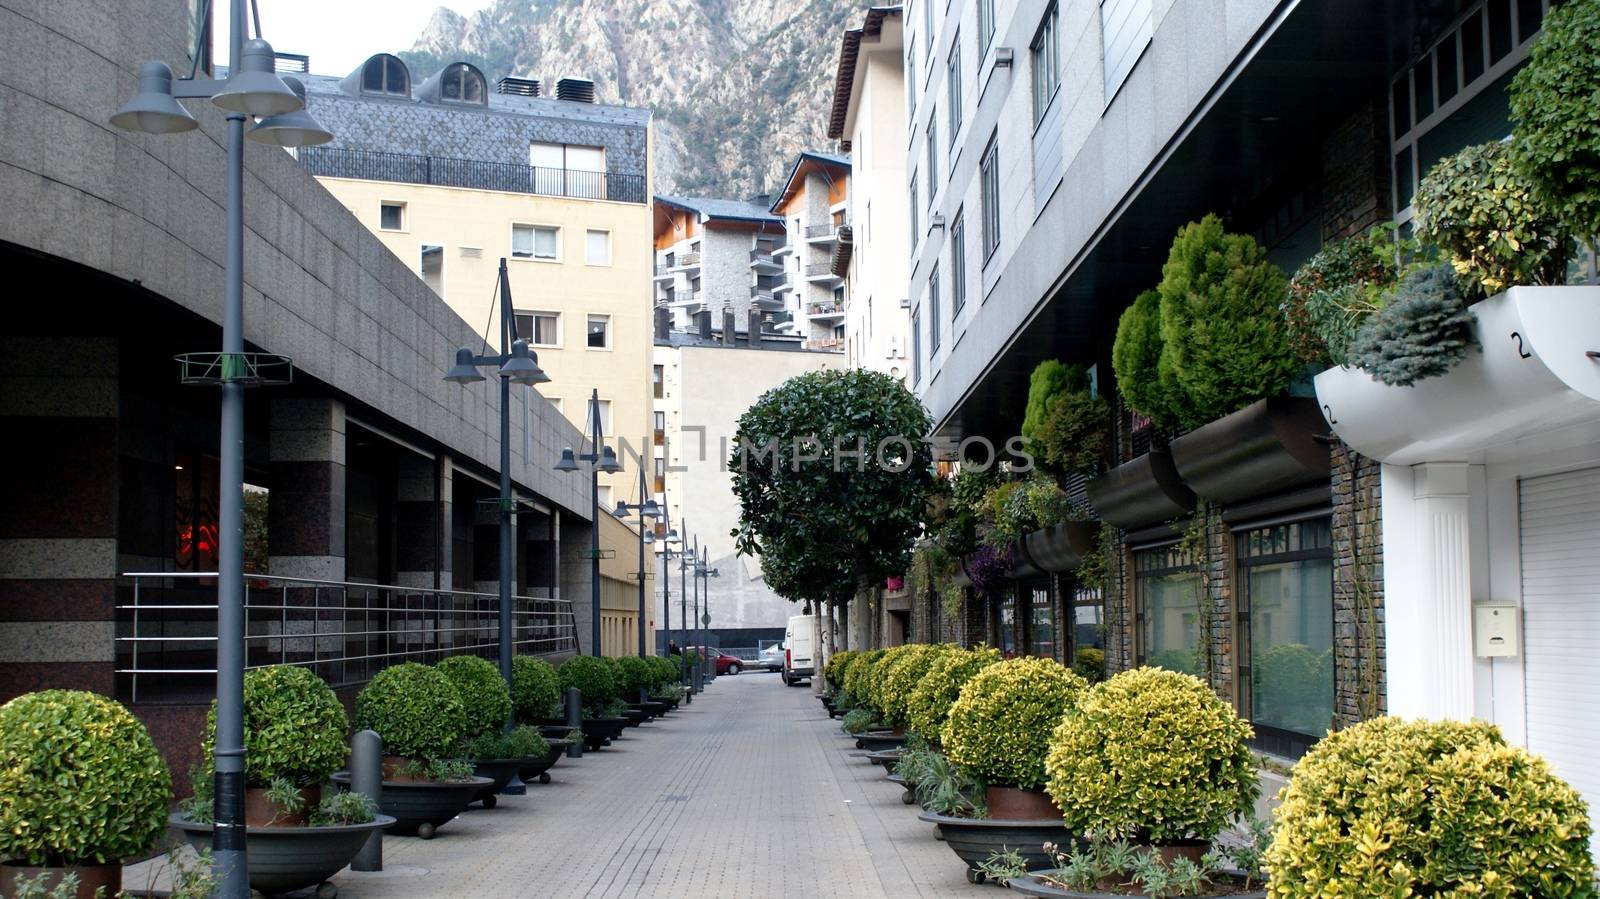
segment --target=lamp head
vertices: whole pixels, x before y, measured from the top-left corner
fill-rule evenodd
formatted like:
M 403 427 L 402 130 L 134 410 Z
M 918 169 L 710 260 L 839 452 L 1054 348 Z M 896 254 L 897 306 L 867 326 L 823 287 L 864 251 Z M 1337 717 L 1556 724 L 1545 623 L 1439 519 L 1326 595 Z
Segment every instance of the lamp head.
M 652 528 L 644 528 L 642 540 L 647 545 L 653 545 L 656 541 L 655 533 Z
M 640 511 L 641 517 L 647 519 L 656 519 L 661 517 L 661 511 L 659 506 L 653 498 L 647 498 L 641 506 Z
M 158 61 L 149 61 L 140 65 L 138 77 L 138 92 L 110 120 L 114 126 L 126 130 L 150 134 L 180 133 L 198 128 L 198 122 L 178 102 L 172 93 L 173 72 L 166 64 Z
M 283 76 L 281 80 L 299 97 L 302 107 L 297 110 L 273 115 L 262 119 L 248 132 L 247 137 L 258 142 L 284 147 L 298 147 L 324 144 L 333 140 L 334 135 L 320 124 L 311 113 L 305 103 L 305 88 L 300 79 L 290 76 Z
M 271 44 L 257 37 L 244 43 L 240 60 L 234 61 L 229 76 L 222 89 L 211 100 L 222 109 L 254 116 L 272 116 L 304 109 L 304 97 L 296 94 L 275 71 L 275 57 Z
M 613 511 L 613 515 L 618 518 L 626 518 L 629 514 L 629 508 L 627 503 L 619 498 Z
M 462 385 L 485 380 L 473 362 L 474 354 L 470 348 L 462 347 L 457 350 L 455 363 L 445 375 L 444 380 Z
M 679 541 L 679 536 L 676 530 L 669 528 L 664 538 L 665 541 L 674 543 Z
M 602 449 L 598 470 L 605 473 L 615 473 L 622 471 L 622 466 L 619 462 L 613 449 L 605 445 Z
M 556 471 L 568 472 L 577 471 L 577 466 L 573 451 L 571 447 L 565 447 L 562 451 L 560 459 L 554 467 Z
M 511 382 L 529 386 L 550 381 L 549 376 L 540 368 L 529 349 L 525 340 L 518 339 L 512 343 L 512 351 L 509 357 L 499 370 L 500 375 L 508 378 Z

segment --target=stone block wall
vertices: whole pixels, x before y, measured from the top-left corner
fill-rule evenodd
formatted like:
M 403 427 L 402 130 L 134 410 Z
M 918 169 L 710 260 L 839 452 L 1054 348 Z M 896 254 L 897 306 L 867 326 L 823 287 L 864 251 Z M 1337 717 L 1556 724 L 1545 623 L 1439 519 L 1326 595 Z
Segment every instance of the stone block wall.
M 1331 538 L 1334 554 L 1334 589 L 1335 723 L 1339 728 L 1387 713 L 1381 498 L 1381 465 L 1336 441 L 1331 448 L 1333 505 Z

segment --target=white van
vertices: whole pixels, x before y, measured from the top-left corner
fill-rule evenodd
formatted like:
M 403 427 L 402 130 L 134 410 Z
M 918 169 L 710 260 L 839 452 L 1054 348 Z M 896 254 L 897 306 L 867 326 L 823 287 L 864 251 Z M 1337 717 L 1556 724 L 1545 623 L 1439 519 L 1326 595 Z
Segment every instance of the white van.
M 801 681 L 812 677 L 815 672 L 815 633 L 816 627 L 813 615 L 801 615 L 788 618 L 783 646 L 784 651 L 782 674 L 783 682 L 789 686 L 795 686 Z

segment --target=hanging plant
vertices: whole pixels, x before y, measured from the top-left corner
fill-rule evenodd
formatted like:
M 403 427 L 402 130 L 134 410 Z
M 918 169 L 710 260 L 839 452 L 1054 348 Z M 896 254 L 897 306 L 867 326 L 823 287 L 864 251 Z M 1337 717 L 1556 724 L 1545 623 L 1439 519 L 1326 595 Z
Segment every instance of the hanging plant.
M 1010 546 L 997 547 L 986 544 L 978 547 L 965 563 L 965 570 L 974 588 L 983 594 L 988 594 L 1000 586 L 1008 579 L 1009 573 L 1014 566 L 1013 556 Z

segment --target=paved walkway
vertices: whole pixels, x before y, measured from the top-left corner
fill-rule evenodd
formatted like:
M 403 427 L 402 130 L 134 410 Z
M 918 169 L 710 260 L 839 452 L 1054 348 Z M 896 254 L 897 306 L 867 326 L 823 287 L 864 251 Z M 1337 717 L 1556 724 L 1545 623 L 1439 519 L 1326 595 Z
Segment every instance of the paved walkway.
M 967 885 L 963 865 L 900 798 L 901 788 L 884 780 L 884 771 L 861 757 L 807 688 L 785 688 L 774 674 L 750 673 L 718 679 L 687 708 L 628 732 L 607 749 L 556 765 L 551 785 L 530 785 L 526 797 L 502 797 L 497 809 L 469 811 L 442 828 L 431 842 L 403 836 L 386 839 L 384 872 L 345 872 L 334 878 L 343 899 L 418 899 L 440 897 L 791 897 L 978 897 L 1002 895 L 998 888 Z

